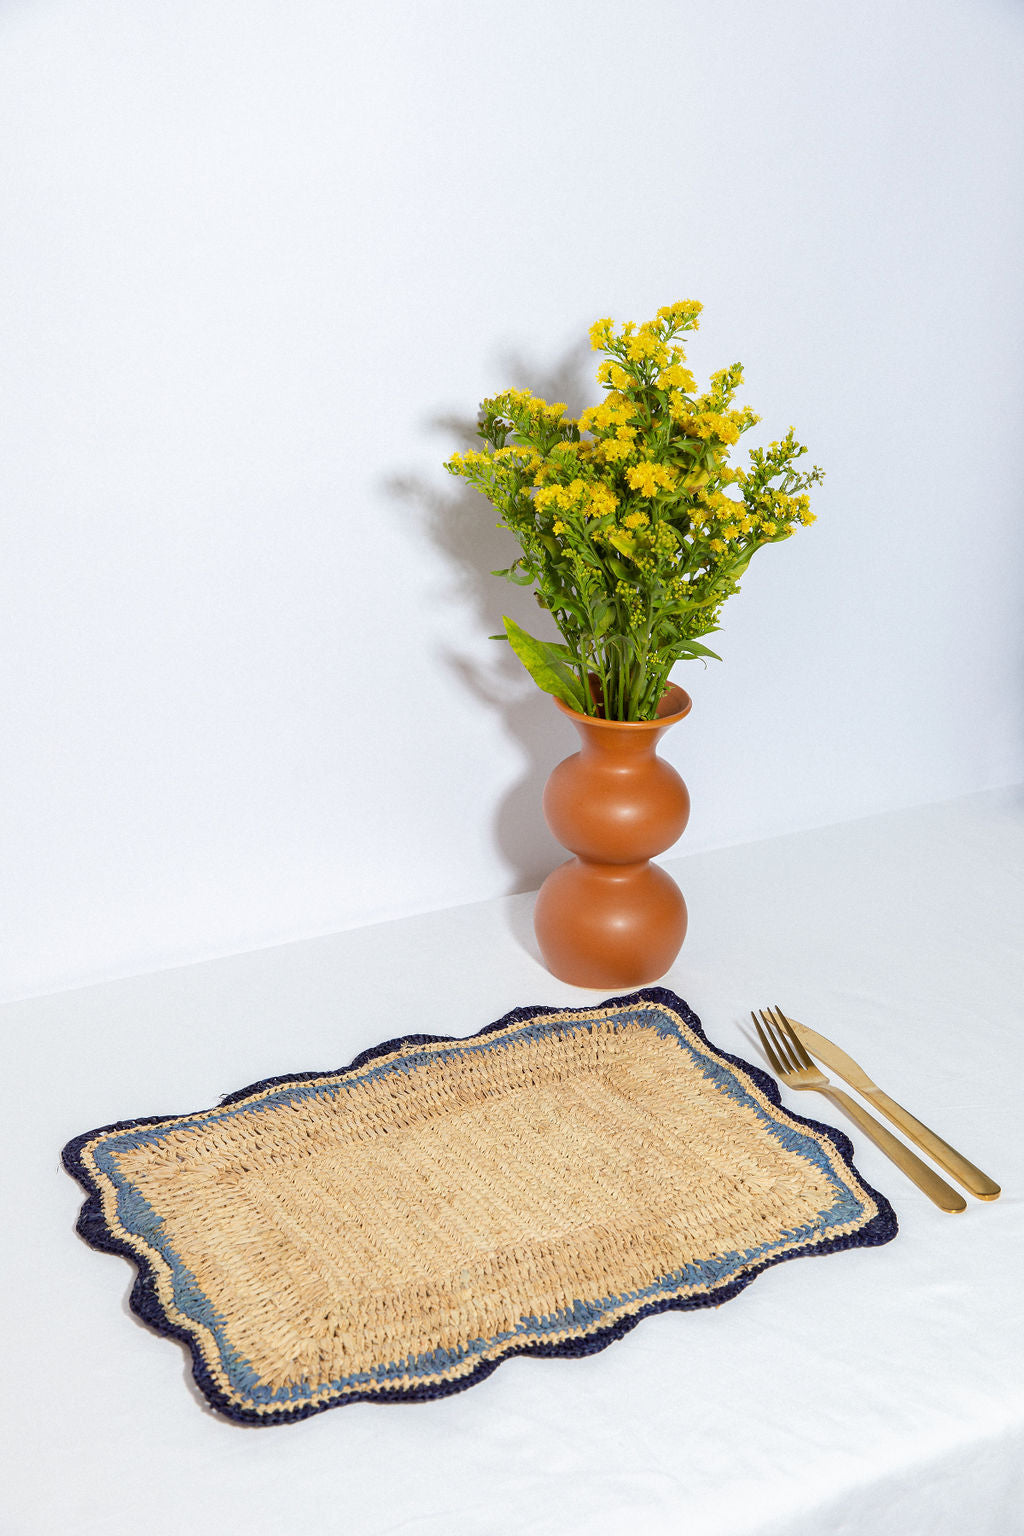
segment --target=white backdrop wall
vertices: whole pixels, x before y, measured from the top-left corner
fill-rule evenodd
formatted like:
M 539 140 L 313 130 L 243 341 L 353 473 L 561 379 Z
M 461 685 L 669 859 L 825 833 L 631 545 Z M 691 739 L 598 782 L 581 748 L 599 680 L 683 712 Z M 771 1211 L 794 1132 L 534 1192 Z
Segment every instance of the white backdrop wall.
M 231 0 L 10 0 L 0 11 L 1 301 L 5 309 L 2 493 L 4 998 L 30 994 L 534 887 L 562 854 L 540 823 L 541 785 L 575 738 L 491 634 L 505 611 L 540 625 L 527 597 L 486 574 L 514 556 L 488 507 L 441 470 L 481 396 L 512 382 L 582 405 L 593 361 L 579 346 L 594 317 L 642 320 L 674 298 L 700 298 L 706 313 L 690 358 L 701 372 L 742 358 L 764 441 L 793 425 L 828 473 L 814 527 L 757 557 L 715 643 L 724 663 L 676 669 L 695 706 L 664 746 L 691 786 L 694 814 L 680 853 L 1009 783 L 1023 777 L 1020 434 L 1024 11 L 1009 0 L 732 0 L 731 4 L 526 0 L 502 9 L 473 1 Z

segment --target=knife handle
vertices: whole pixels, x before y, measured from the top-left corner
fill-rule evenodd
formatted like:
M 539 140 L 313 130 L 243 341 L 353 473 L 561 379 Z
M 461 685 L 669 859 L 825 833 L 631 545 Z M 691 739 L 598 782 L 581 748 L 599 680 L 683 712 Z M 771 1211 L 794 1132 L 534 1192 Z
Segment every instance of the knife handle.
M 966 1210 L 967 1201 L 908 1147 L 889 1132 L 885 1127 L 844 1092 L 831 1086 L 820 1090 L 839 1104 L 846 1113 L 939 1208 L 951 1214 Z
M 1001 1194 L 1000 1186 L 879 1088 L 866 1096 L 895 1124 L 911 1139 L 974 1195 L 981 1199 L 990 1200 L 997 1198 Z

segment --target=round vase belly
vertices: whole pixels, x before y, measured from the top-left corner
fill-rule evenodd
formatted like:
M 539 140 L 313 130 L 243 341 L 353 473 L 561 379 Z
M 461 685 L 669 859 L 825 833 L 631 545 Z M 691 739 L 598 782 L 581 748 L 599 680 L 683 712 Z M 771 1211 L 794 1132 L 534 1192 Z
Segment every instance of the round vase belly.
M 535 932 L 545 963 L 556 977 L 576 985 L 599 988 L 642 985 L 656 980 L 669 969 L 684 939 L 687 919 L 685 902 L 673 879 L 649 859 L 671 847 L 688 823 L 689 794 L 677 771 L 655 754 L 660 735 L 688 713 L 692 703 L 684 690 L 670 684 L 662 699 L 656 721 L 619 723 L 582 715 L 555 701 L 579 732 L 582 750 L 555 767 L 544 793 L 544 813 L 553 833 L 575 856 L 550 874 L 539 892 L 534 915 Z

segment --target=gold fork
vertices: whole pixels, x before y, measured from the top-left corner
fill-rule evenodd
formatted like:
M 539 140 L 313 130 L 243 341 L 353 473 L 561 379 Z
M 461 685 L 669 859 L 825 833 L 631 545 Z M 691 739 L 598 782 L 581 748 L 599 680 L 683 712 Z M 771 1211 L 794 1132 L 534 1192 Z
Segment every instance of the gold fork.
M 765 1052 L 776 1074 L 794 1089 L 809 1089 L 823 1093 L 838 1103 L 845 1112 L 935 1204 L 945 1211 L 955 1213 L 966 1209 L 967 1201 L 931 1168 L 843 1091 L 835 1087 L 813 1062 L 789 1022 L 779 1009 L 760 1013 L 761 1023 L 752 1011 L 751 1016 Z

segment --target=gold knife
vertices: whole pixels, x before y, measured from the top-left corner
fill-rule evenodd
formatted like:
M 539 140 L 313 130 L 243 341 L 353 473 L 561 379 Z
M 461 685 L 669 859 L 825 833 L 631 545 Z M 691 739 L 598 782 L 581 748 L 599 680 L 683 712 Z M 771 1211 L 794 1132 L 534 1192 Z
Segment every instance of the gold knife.
M 971 1193 L 981 1199 L 992 1200 L 999 1196 L 1001 1187 L 878 1087 L 855 1061 L 826 1037 L 786 1015 L 809 1051 L 867 1099 Z

